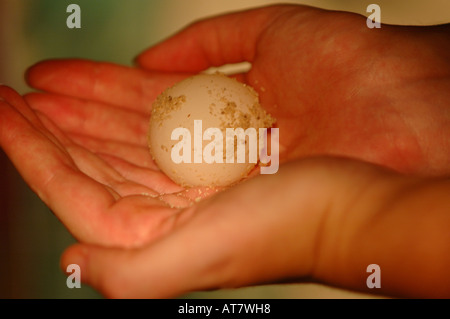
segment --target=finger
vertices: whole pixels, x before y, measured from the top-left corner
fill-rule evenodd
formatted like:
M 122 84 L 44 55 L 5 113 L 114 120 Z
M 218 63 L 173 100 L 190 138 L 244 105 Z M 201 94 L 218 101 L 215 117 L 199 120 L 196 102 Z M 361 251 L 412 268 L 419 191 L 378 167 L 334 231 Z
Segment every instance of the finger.
M 135 194 L 155 195 L 159 194 L 150 187 L 145 186 L 138 182 L 126 178 L 111 166 L 101 157 L 74 143 L 64 135 L 54 123 L 43 114 L 38 114 L 42 122 L 52 134 L 59 137 L 68 153 L 76 164 L 78 169 L 95 180 L 107 186 L 113 191 L 117 198 Z
M 104 160 L 112 167 L 118 172 L 120 172 L 125 179 L 134 181 L 140 184 L 145 185 L 160 194 L 164 194 L 178 192 L 184 189 L 175 183 L 171 180 L 165 174 L 158 170 L 154 170 L 138 166 L 123 160 L 114 156 L 110 156 L 105 154 L 100 154 L 103 160 Z
M 158 94 L 168 87 L 186 77 L 186 74 L 170 74 L 154 72 L 147 72 L 140 69 L 122 66 L 110 63 L 98 62 L 76 59 L 68 59 L 66 60 L 52 60 L 41 62 L 33 66 L 27 71 L 26 79 L 30 86 L 41 90 L 80 98 L 117 106 L 140 112 L 149 113 L 152 103 Z
M 104 154 L 123 159 L 132 164 L 146 168 L 155 170 L 159 170 L 158 168 L 152 159 L 147 146 L 134 145 L 126 143 L 107 140 L 103 140 L 83 135 L 75 134 L 69 134 L 70 138 L 77 144 L 80 145 L 94 153 L 99 154 Z
M 6 86 L 0 85 L 0 95 L 5 102 L 6 102 L 22 115 L 29 123 L 32 126 L 38 131 L 45 136 L 64 152 L 57 138 L 51 134 L 49 134 L 35 112 L 33 112 L 21 96 L 11 88 Z
M 27 183 L 54 212 L 63 223 L 68 226 L 76 237 L 91 242 L 95 242 L 95 235 L 86 224 L 86 220 L 98 218 L 100 213 L 115 202 L 114 196 L 101 185 L 80 172 L 69 155 L 47 138 L 47 134 L 37 129 L 13 107 L 5 102 L 0 101 L 0 144 L 6 153 Z M 80 203 L 89 203 L 84 209 L 79 209 Z M 27 107 L 23 103 L 20 107 Z
M 153 70 L 187 72 L 198 72 L 212 66 L 218 66 L 229 63 L 245 62 L 252 62 L 256 53 L 258 38 L 269 23 L 278 17 L 282 10 L 278 10 L 274 7 L 267 8 L 245 11 L 220 16 L 196 22 L 170 38 L 140 54 L 135 60 L 138 65 L 146 69 Z
M 224 189 L 223 187 L 202 187 L 184 188 L 174 182 L 170 179 L 165 174 L 158 170 L 154 170 L 135 165 L 116 157 L 104 154 L 98 154 L 101 158 L 122 175 L 125 179 L 134 181 L 138 183 L 154 190 L 161 195 L 160 199 L 168 203 L 173 206 L 184 207 L 191 203 L 196 202 L 211 196 Z
M 98 149 L 99 153 L 103 153 L 103 155 L 93 153 L 84 148 L 77 145 L 65 137 L 56 125 L 45 115 L 50 114 L 54 120 L 65 118 L 64 114 L 60 114 L 57 110 L 53 112 L 50 106 L 52 102 L 46 103 L 48 95 L 38 94 L 32 94 L 28 96 L 28 100 L 39 100 L 32 105 L 46 105 L 45 110 L 47 114 L 41 115 L 41 119 L 54 136 L 59 136 L 68 151 L 80 170 L 94 179 L 110 187 L 116 191 L 122 196 L 137 193 L 163 194 L 177 192 L 184 189 L 177 185 L 158 169 L 153 170 L 135 165 L 117 157 L 117 155 L 108 155 L 104 153 L 104 149 Z M 52 101 L 56 99 L 57 109 L 59 109 L 59 105 L 64 104 L 61 100 L 67 99 L 68 104 L 75 100 L 59 96 L 50 96 L 48 100 Z M 70 107 L 65 107 L 62 112 L 66 111 Z M 121 115 L 117 120 L 125 117 L 125 115 Z M 81 108 L 83 107 L 76 107 L 75 112 Z M 110 119 L 106 122 L 112 122 L 114 119 Z M 148 149 L 146 153 L 150 158 Z M 89 133 L 89 129 L 86 129 L 87 133 Z M 122 122 L 126 122 L 125 118 Z M 129 182 L 134 180 L 134 183 Z
M 35 127 L 42 128 L 42 125 L 36 115 L 29 107 L 21 96 L 13 89 L 9 87 L 4 85 L 0 85 L 0 96 L 2 100 L 7 103 L 11 106 L 14 106 L 15 110 L 17 111 Z
M 141 113 L 131 111 L 101 103 L 71 98 L 65 96 L 50 94 L 33 93 L 25 96 L 26 100 L 32 108 L 38 110 L 43 113 L 54 122 L 63 130 L 67 132 L 93 136 L 94 137 L 107 140 L 127 142 L 132 144 L 147 145 L 147 136 L 149 117 Z

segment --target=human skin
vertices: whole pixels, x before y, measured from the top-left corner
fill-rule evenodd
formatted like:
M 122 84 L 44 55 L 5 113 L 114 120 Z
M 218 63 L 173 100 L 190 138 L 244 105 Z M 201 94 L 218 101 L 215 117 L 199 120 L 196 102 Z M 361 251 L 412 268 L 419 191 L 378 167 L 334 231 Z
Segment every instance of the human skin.
M 377 292 L 403 296 L 449 296 L 448 258 L 445 252 L 449 244 L 447 208 L 448 181 L 443 177 L 449 173 L 449 73 L 448 26 L 417 28 L 383 26 L 380 30 L 367 29 L 364 18 L 353 14 L 330 12 L 299 6 L 274 6 L 208 19 L 194 24 L 173 37 L 141 54 L 136 60 L 141 69 L 80 60 L 46 61 L 31 68 L 26 77 L 32 86 L 46 92 L 27 95 L 24 100 L 9 88 L 1 86 L 0 139 L 2 147 L 32 188 L 82 243 L 67 250 L 62 259 L 62 267 L 77 262 L 82 268 L 84 281 L 110 297 L 172 297 L 192 290 L 231 287 L 284 280 L 313 280 L 351 289 L 365 290 L 366 266 L 373 263 L 379 264 L 383 273 L 383 286 Z M 201 189 L 206 198 L 198 203 L 199 189 L 185 190 L 173 183 L 156 168 L 147 151 L 145 137 L 151 101 L 166 87 L 207 67 L 246 60 L 253 63 L 249 73 L 237 75 L 238 79 L 251 85 L 259 92 L 262 106 L 277 119 L 280 136 L 282 166 L 277 174 L 255 177 L 224 191 Z M 343 156 L 393 168 L 396 172 L 351 159 L 310 157 L 319 155 Z

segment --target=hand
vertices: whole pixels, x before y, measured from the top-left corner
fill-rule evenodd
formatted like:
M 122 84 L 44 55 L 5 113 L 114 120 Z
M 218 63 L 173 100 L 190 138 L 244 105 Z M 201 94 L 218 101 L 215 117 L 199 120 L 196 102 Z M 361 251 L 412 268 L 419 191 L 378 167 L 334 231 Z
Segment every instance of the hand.
M 241 79 L 251 85 L 259 92 L 263 106 L 278 120 L 277 124 L 280 130 L 281 160 L 301 158 L 313 155 L 342 155 L 385 165 L 403 172 L 438 175 L 450 173 L 450 115 L 449 111 L 450 99 L 450 25 L 431 27 L 403 27 L 383 25 L 381 29 L 368 29 L 364 17 L 344 12 L 331 12 L 300 6 L 272 6 L 218 17 L 197 22 L 173 37 L 139 55 L 137 61 L 144 70 L 176 72 L 198 72 L 208 67 L 244 61 L 251 61 L 252 67 L 248 73 L 241 75 Z
M 52 103 L 67 107 L 63 112 L 74 112 L 79 116 L 86 116 L 95 121 L 95 125 L 87 121 L 77 123 L 75 116 L 66 118 L 61 112 L 64 125 L 69 122 L 77 128 L 69 137 L 63 132 L 45 115 L 30 108 L 25 100 L 9 87 L 0 86 L 0 144 L 29 185 L 73 234 L 78 239 L 84 242 L 115 246 L 128 247 L 140 245 L 160 236 L 177 224 L 181 210 L 190 206 L 197 200 L 215 192 L 217 190 L 202 188 L 185 190 L 171 181 L 156 168 L 143 144 L 144 124 L 148 119 L 138 113 L 128 112 L 119 108 L 107 112 L 102 116 L 101 112 L 104 106 L 100 103 L 69 99 L 61 96 L 45 96 L 34 95 L 27 98 L 36 102 L 42 98 L 49 102 L 47 111 L 52 112 Z M 95 134 L 96 138 L 76 133 Z M 102 155 L 96 154 L 87 149 L 88 146 Z M 107 126 L 109 133 L 103 131 Z
M 450 181 L 434 179 L 426 180 L 400 175 L 371 165 L 341 159 L 318 158 L 292 162 L 281 166 L 276 175 L 261 175 L 204 200 L 192 210 L 183 212 L 185 223 L 153 243 L 134 249 L 127 250 L 82 244 L 70 247 L 62 256 L 62 268 L 66 269 L 69 264 L 78 264 L 81 269 L 81 280 L 95 288 L 108 298 L 158 298 L 175 297 L 187 292 L 220 288 L 231 288 L 257 284 L 292 281 L 313 281 L 348 289 L 400 297 L 429 298 L 450 296 L 449 253 L 450 236 L 448 230 L 450 204 L 448 200 Z M 369 289 L 365 283 L 368 277 L 367 266 L 377 263 L 381 270 L 381 289 Z

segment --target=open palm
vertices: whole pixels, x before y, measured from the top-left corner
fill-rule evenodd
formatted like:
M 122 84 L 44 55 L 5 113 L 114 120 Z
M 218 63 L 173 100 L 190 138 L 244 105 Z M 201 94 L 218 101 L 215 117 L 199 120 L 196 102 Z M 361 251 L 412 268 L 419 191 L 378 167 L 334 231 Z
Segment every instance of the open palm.
M 116 246 L 128 247 L 142 244 L 158 236 L 173 226 L 181 209 L 189 205 L 197 199 L 208 195 L 207 189 L 199 194 L 199 189 L 185 190 L 171 181 L 155 167 L 147 152 L 136 143 L 123 141 L 119 138 L 102 139 L 101 127 L 94 129 L 88 129 L 89 123 L 79 131 L 88 135 L 63 132 L 46 115 L 32 110 L 20 95 L 9 87 L 0 86 L 1 118 L 1 145 L 30 186 L 77 238 L 85 242 Z M 41 98 L 68 107 L 68 102 L 73 106 L 76 101 L 58 96 L 33 96 L 27 98 L 37 104 Z M 79 104 L 76 112 L 84 112 Z M 97 149 L 98 155 L 90 150 Z M 52 116 L 50 107 L 48 116 Z M 119 125 L 113 132 L 123 126 Z M 88 134 L 96 135 L 95 139 Z M 65 110 L 70 113 L 70 107 Z

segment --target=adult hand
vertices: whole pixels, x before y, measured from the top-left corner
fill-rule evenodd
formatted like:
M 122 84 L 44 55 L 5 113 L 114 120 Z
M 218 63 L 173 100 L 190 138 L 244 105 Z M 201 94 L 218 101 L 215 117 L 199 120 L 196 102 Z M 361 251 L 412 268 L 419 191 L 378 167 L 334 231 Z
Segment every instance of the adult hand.
M 78 138 L 75 133 L 68 137 L 45 115 L 30 108 L 24 99 L 9 87 L 0 86 L 0 145 L 29 185 L 73 234 L 78 239 L 84 242 L 115 246 L 128 247 L 143 244 L 161 235 L 176 225 L 180 211 L 215 190 L 209 189 L 193 189 L 185 190 L 170 180 L 155 167 L 143 145 L 138 145 L 144 138 L 138 136 L 138 142 L 115 141 L 113 136 L 110 140 L 93 139 L 85 136 L 78 136 L 79 145 L 73 140 Z M 80 131 L 88 132 L 97 131 L 99 136 L 107 125 L 111 130 L 109 134 L 117 134 L 117 140 L 130 138 L 132 128 L 127 131 L 127 125 L 133 127 L 136 135 L 143 132 L 144 127 L 126 122 L 135 118 L 138 125 L 141 119 L 139 114 L 119 110 L 115 112 L 107 112 L 103 115 L 96 113 L 100 118 L 93 116 L 98 125 L 103 120 L 106 124 L 99 127 L 90 127 L 90 122 L 86 121 Z M 80 113 L 93 111 L 90 115 L 99 111 L 100 105 L 96 105 L 96 110 L 89 109 L 96 102 L 83 102 L 55 96 L 48 99 L 55 103 L 62 103 L 68 112 L 72 111 Z M 101 154 L 96 154 L 87 149 L 86 144 L 97 150 Z M 122 131 L 116 132 L 114 124 L 119 121 Z M 62 119 L 69 121 L 74 118 L 66 119 L 63 114 Z M 108 155 L 112 152 L 116 157 Z

